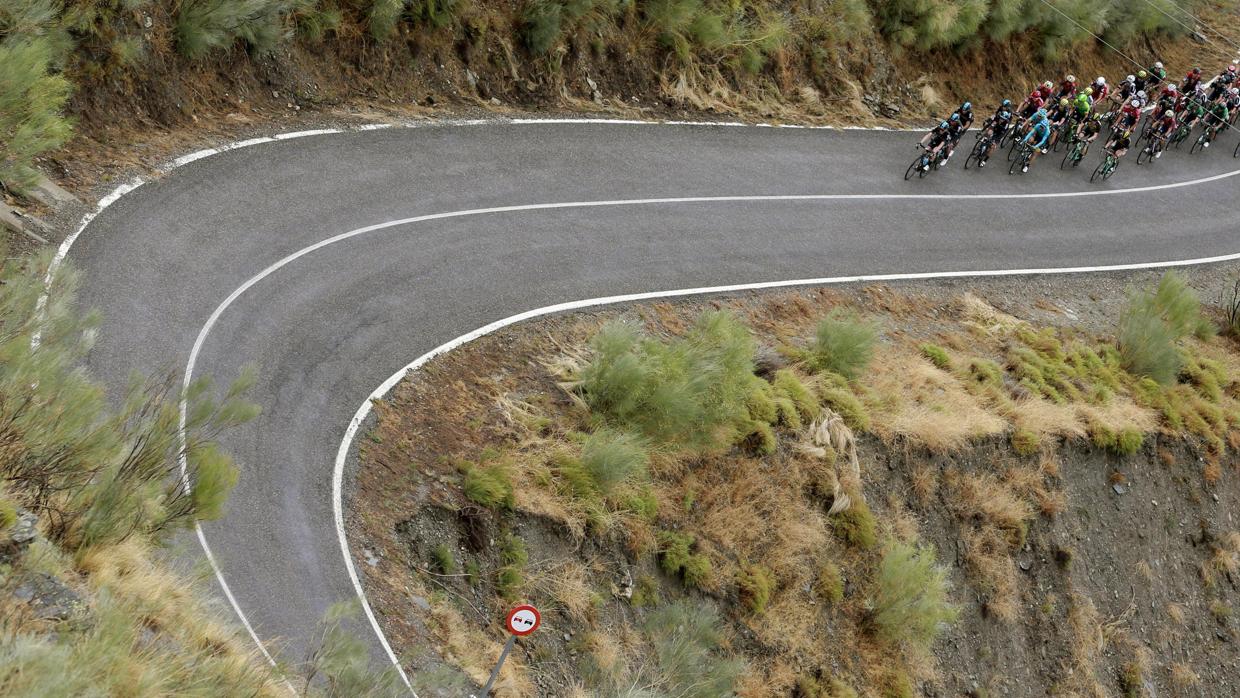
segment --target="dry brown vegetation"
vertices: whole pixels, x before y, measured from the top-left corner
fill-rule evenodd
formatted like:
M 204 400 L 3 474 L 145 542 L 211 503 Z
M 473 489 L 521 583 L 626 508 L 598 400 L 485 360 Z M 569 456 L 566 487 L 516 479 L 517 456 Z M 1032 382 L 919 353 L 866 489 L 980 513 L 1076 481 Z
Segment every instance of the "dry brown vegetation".
M 366 446 L 365 460 L 382 464 L 414 461 L 416 477 L 440 483 L 423 497 L 378 479 L 362 485 L 393 499 L 391 517 L 427 507 L 450 512 L 473 506 L 455 484 L 461 460 L 503 463 L 515 483 L 512 510 L 497 506 L 484 516 L 488 530 L 523 536 L 532 550 L 522 594 L 552 609 L 553 632 L 573 627 L 574 638 L 532 640 L 530 675 L 553 675 L 583 692 L 633 672 L 656 639 L 641 625 L 646 614 L 678 598 L 706 599 L 721 609 L 719 655 L 749 662 L 749 677 L 733 687 L 743 696 L 789 695 L 835 679 L 864 693 L 943 684 L 935 653 L 878 633 L 871 615 L 878 573 L 893 541 L 934 545 L 958 586 L 950 598 L 969 607 L 974 628 L 1034 627 L 1063 641 L 1036 679 L 1067 694 L 1104 695 L 1128 679 L 1176 681 L 1166 663 L 1156 668 L 1141 640 L 1124 633 L 1131 609 L 1113 608 L 1073 580 L 1079 550 L 1070 542 L 1052 542 L 1047 533 L 1097 495 L 1086 492 L 1083 502 L 1066 486 L 1083 474 L 1067 471 L 1083 452 L 1113 465 L 1095 474 L 1100 488 L 1132 487 L 1123 464 L 1137 454 L 1164 469 L 1182 462 L 1185 449 L 1200 449 L 1204 457 L 1193 481 L 1209 483 L 1210 467 L 1234 462 L 1227 437 L 1239 426 L 1238 362 L 1230 339 L 1188 338 L 1180 346 L 1186 371 L 1169 386 L 1128 374 L 1105 331 L 1036 325 L 967 292 L 946 300 L 872 286 L 853 293 L 824 290 L 668 305 L 545 321 L 539 331 L 508 336 L 456 367 L 450 361 L 430 370 L 463 377 L 478 361 L 490 367 L 486 376 L 457 379 L 449 395 L 429 381 L 408 383 L 379 412 L 384 437 Z M 759 349 L 739 426 L 711 427 L 730 435 L 705 447 L 656 436 L 648 427 L 633 427 L 590 391 L 589 365 L 607 350 L 591 342 L 616 314 L 634 321 L 650 340 L 670 347 L 693 334 L 703 307 L 742 317 Z M 605 491 L 589 484 L 580 465 L 585 441 L 602 430 L 644 429 L 648 468 Z M 825 370 L 818 322 L 839 309 L 877 325 L 880 342 L 852 381 Z M 1194 552 L 1202 588 L 1234 575 L 1240 565 L 1240 535 L 1211 535 L 1203 552 Z M 484 544 L 474 553 L 486 573 L 468 597 L 484 617 L 497 608 L 493 588 L 494 552 Z M 1142 558 L 1126 564 L 1131 577 L 1153 586 L 1162 573 Z M 1173 604 L 1160 616 L 1182 626 L 1185 609 Z M 456 661 L 476 676 L 484 658 L 464 659 L 454 650 Z M 436 434 L 434 449 L 404 435 Z M 372 579 L 382 595 L 393 579 Z

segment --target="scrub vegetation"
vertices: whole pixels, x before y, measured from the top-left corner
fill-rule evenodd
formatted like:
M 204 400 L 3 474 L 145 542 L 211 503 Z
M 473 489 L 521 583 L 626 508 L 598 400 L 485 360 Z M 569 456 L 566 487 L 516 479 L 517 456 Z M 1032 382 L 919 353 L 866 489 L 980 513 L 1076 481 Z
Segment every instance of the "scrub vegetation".
M 62 267 L 42 304 L 47 256 L 6 261 L 0 269 L 0 500 L 0 694 L 16 696 L 144 696 L 287 695 L 281 678 L 257 653 L 251 641 L 228 623 L 222 610 L 205 601 L 194 581 L 168 567 L 161 549 L 172 537 L 199 522 L 219 517 L 239 473 L 236 464 L 215 445 L 218 434 L 252 418 L 258 409 L 243 398 L 254 377 L 249 371 L 222 392 L 203 379 L 182 390 L 174 376 L 135 380 L 115 404 L 81 366 L 98 322 L 73 310 L 74 272 Z M 343 609 L 327 618 L 321 648 L 290 671 L 320 677 L 308 691 L 313 695 L 384 695 L 392 677 L 370 669 L 368 651 L 337 628 Z M 179 431 L 181 398 L 187 402 L 184 436 Z
M 65 143 L 78 115 L 89 130 L 140 125 L 135 118 L 171 124 L 190 120 L 195 103 L 213 100 L 233 111 L 260 101 L 272 82 L 246 81 L 246 73 L 274 66 L 276 74 L 336 95 L 392 93 L 393 102 L 421 98 L 413 84 L 443 85 L 436 72 L 453 62 L 453 81 L 470 84 L 483 100 L 495 93 L 522 103 L 569 95 L 564 86 L 570 73 L 619 86 L 645 98 L 666 99 L 697 108 L 760 112 L 794 105 L 810 116 L 823 114 L 830 103 L 858 118 L 864 109 L 858 84 L 875 82 L 874 62 L 883 66 L 907 53 L 930 58 L 947 51 L 968 61 L 1007 46 L 1058 67 L 1064 56 L 1099 53 L 1092 63 L 1119 63 L 1118 54 L 1105 54 L 1094 34 L 1130 53 L 1147 54 L 1153 41 L 1171 44 L 1195 23 L 1188 13 L 1208 12 L 1210 18 L 1235 11 L 1234 1 L 1174 3 L 1163 0 L 1079 0 L 1050 4 L 1001 0 L 896 0 L 889 2 L 794 0 L 521 0 L 497 3 L 463 0 L 9 0 L 0 11 L 0 180 L 18 189 L 30 183 L 34 158 Z M 296 101 L 311 101 L 314 97 L 302 85 L 291 90 Z M 874 86 L 879 93 L 915 92 L 893 84 Z M 276 110 L 290 97 L 272 95 Z M 176 85 L 191 80 L 197 89 L 191 92 Z M 920 75 L 925 60 L 908 62 Z
M 967 291 L 930 306 L 878 286 L 850 295 L 823 292 L 670 305 L 558 320 L 496 340 L 496 354 L 479 340 L 489 378 L 466 379 L 470 359 L 406 383 L 379 409 L 382 440 L 365 446 L 362 491 L 382 492 L 376 520 L 398 524 L 367 528 L 368 540 L 386 540 L 394 565 L 367 582 L 382 596 L 389 587 L 414 589 L 445 569 L 443 543 L 481 570 L 481 583 L 439 581 L 438 603 L 467 613 L 529 600 L 544 610 L 545 633 L 525 639 L 527 665 L 507 677 L 510 695 L 541 695 L 533 676 L 576 687 L 576 695 L 629 695 L 624 687 L 647 686 L 656 695 L 832 696 L 952 693 L 938 661 L 990 664 L 970 637 L 998 644 L 1035 626 L 1062 644 L 1021 680 L 1075 694 L 1184 683 L 1190 668 L 1152 665 L 1147 643 L 1108 626 L 1089 590 L 1074 574 L 1084 551 L 1054 534 L 1063 516 L 1073 517 L 1063 461 L 1094 462 L 1096 471 L 1072 475 L 1112 495 L 1125 491 L 1127 463 L 1172 463 L 1184 449 L 1203 454 L 1196 487 L 1213 487 L 1240 446 L 1240 351 L 1214 328 L 1227 309 L 1203 305 L 1184 277 L 1171 273 L 1130 293 L 1099 331 L 1019 319 Z M 1199 560 L 1200 573 L 1187 576 L 1197 616 L 1222 624 L 1233 600 L 1219 582 L 1234 568 L 1240 534 L 1210 538 L 1209 552 L 1182 545 L 1176 554 Z M 457 458 L 504 464 L 512 501 L 472 495 L 469 470 L 442 468 Z M 499 642 L 465 623 L 440 625 L 428 639 L 443 646 Z M 486 653 L 446 658 L 472 677 L 486 676 Z M 365 479 L 413 458 L 410 483 Z M 450 414 L 481 414 L 494 421 L 463 429 Z M 1171 368 L 1145 356 L 1172 354 Z M 460 483 L 428 492 L 422 482 Z M 454 389 L 436 388 L 449 375 Z

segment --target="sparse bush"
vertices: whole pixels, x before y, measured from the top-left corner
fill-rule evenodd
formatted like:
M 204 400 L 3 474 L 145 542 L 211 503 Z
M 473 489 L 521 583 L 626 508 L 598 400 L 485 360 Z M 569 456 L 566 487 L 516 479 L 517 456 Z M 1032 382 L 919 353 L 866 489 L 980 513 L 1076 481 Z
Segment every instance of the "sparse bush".
M 820 598 L 832 604 L 836 604 L 843 600 L 844 592 L 844 582 L 841 571 L 838 565 L 832 562 L 826 562 L 819 570 L 814 589 Z
M 61 57 L 61 51 L 52 38 L 45 36 L 4 36 L 0 30 L 0 66 L 4 66 L 0 73 L 0 181 L 19 189 L 33 183 L 39 174 L 31 167 L 35 157 L 66 142 L 71 134 L 71 123 L 63 115 L 64 106 L 71 92 L 71 84 L 54 69 Z
M 645 477 L 649 460 L 645 448 L 640 439 L 632 435 L 608 429 L 601 429 L 589 435 L 582 446 L 581 462 L 590 475 L 600 491 L 605 495 L 609 494 L 616 486 L 626 482 Z
M 501 565 L 497 572 L 497 591 L 502 598 L 510 602 L 518 600 L 525 585 L 525 569 L 528 562 L 528 554 L 524 540 L 512 534 L 507 534 L 501 543 L 500 558 Z
M 1240 279 L 1237 279 L 1229 296 L 1225 296 L 1223 305 L 1225 321 L 1225 330 L 1231 337 L 1240 338 Z
M 836 373 L 850 380 L 855 378 L 867 368 L 872 359 L 879 329 L 872 323 L 864 321 L 850 314 L 834 310 L 818 324 L 809 356 L 809 363 L 816 371 Z
M 1011 436 L 1011 444 L 1015 452 L 1021 456 L 1029 456 L 1037 453 L 1040 447 L 1040 439 L 1036 433 L 1027 429 L 1016 429 Z
M 1144 436 L 1139 430 L 1129 427 L 1121 430 L 1117 435 L 1115 441 L 1114 450 L 1121 455 L 1132 455 L 1138 452 L 1143 444 L 1144 440 Z
M 1182 362 L 1177 343 L 1180 339 L 1201 330 L 1202 324 L 1199 299 L 1180 274 L 1169 272 L 1163 276 L 1153 293 L 1139 293 L 1133 295 L 1120 319 L 1117 342 L 1124 368 L 1134 375 L 1149 377 L 1164 385 L 1173 383 L 1180 370 Z
M 636 579 L 631 599 L 631 604 L 636 607 L 652 607 L 657 605 L 660 597 L 657 581 L 651 575 L 641 575 Z
M 176 17 L 175 32 L 178 50 L 188 58 L 197 60 L 214 50 L 228 48 L 238 40 L 243 40 L 252 52 L 268 53 L 291 34 L 284 23 L 292 8 L 291 0 L 183 0 Z
M 886 640 L 896 643 L 905 642 L 928 649 L 944 626 L 953 622 L 958 614 L 958 608 L 951 604 L 947 597 L 950 587 L 946 570 L 936 565 L 934 549 L 929 546 L 921 547 L 893 540 L 888 543 L 877 574 L 876 585 L 871 602 L 871 616 L 878 634 Z
M 755 346 L 748 330 L 730 313 L 706 312 L 682 339 L 664 342 L 642 335 L 637 329 L 622 323 L 612 323 L 602 329 L 591 342 L 595 357 L 581 372 L 576 385 L 590 407 L 608 418 L 615 426 L 643 434 L 654 441 L 693 450 L 716 449 L 746 435 L 751 420 L 748 406 L 756 380 L 753 362 Z
M 343 626 L 358 615 L 357 602 L 338 602 L 329 608 L 321 624 L 318 643 L 311 651 L 306 662 L 306 675 L 303 695 L 314 695 L 318 692 L 312 686 L 319 677 L 323 679 L 325 698 L 356 696 L 375 698 L 401 695 L 403 687 L 398 687 L 398 677 L 392 668 L 377 671 L 371 666 L 369 645 L 352 630 Z
M 456 570 L 456 566 L 455 557 L 451 547 L 446 544 L 441 543 L 432 550 L 432 558 L 436 568 L 441 574 L 448 575 L 454 574 Z
M 933 344 L 923 344 L 920 349 L 921 355 L 938 368 L 945 371 L 950 371 L 952 364 L 951 359 L 946 349 L 940 346 Z
M 709 559 L 704 555 L 691 552 L 695 542 L 692 535 L 665 531 L 658 533 L 660 563 L 666 573 L 673 576 L 682 575 L 687 586 L 698 588 L 702 588 L 709 584 L 713 572 Z
M 732 695 L 734 686 L 744 667 L 743 661 L 718 656 L 720 642 L 719 619 L 713 610 L 705 604 L 698 605 L 687 601 L 680 601 L 663 606 L 651 613 L 643 626 L 654 647 L 654 657 L 658 676 L 652 683 L 659 686 L 662 694 L 690 698 L 715 698 Z
M 508 467 L 501 461 L 484 464 L 463 464 L 464 472 L 463 490 L 466 496 L 472 501 L 489 508 L 505 507 L 510 509 L 514 503 L 514 492 Z
M 820 397 L 825 404 L 838 414 L 850 428 L 859 431 L 867 431 L 871 425 L 869 413 L 865 406 L 849 386 L 846 380 L 837 374 L 828 373 L 821 376 L 822 382 L 819 391 Z
M 749 565 L 740 570 L 736 576 L 741 598 L 750 611 L 757 615 L 764 614 L 776 585 L 774 577 L 770 570 L 760 565 Z
M 831 517 L 831 523 L 836 534 L 851 546 L 863 549 L 870 548 L 877 542 L 876 521 L 871 511 L 862 497 L 851 497 L 852 502 L 849 508 Z

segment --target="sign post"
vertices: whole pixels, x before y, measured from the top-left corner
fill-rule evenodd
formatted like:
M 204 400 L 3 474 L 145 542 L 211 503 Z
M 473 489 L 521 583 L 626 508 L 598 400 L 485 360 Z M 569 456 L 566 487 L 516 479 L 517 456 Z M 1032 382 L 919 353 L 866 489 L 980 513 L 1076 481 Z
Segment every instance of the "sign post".
M 540 615 L 536 608 L 527 604 L 523 604 L 512 609 L 507 616 L 505 625 L 510 635 L 492 672 L 482 692 L 483 698 L 489 696 L 505 660 L 515 643 L 516 638 L 528 635 L 535 631 L 539 626 L 541 620 Z

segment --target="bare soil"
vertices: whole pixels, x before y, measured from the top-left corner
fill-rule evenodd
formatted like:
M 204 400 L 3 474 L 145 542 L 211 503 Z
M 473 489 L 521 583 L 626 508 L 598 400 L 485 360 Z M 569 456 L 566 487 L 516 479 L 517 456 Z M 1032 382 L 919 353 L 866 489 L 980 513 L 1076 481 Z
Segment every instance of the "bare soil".
M 884 344 L 912 344 L 954 332 L 953 304 L 966 291 L 1033 325 L 1068 327 L 1085 334 L 1109 335 L 1129 287 L 1150 285 L 1158 275 L 1141 273 L 848 286 L 725 296 L 681 302 L 629 306 L 551 317 L 501 330 L 432 361 L 376 405 L 377 419 L 361 444 L 348 524 L 353 549 L 377 564 L 361 564 L 368 593 L 397 651 L 417 670 L 460 665 L 473 680 L 502 643 L 502 602 L 493 583 L 501 530 L 519 533 L 529 548 L 529 596 L 546 607 L 543 630 L 518 644 L 516 671 L 506 677 L 506 695 L 565 695 L 581 682 L 599 634 L 625 641 L 648 611 L 623 594 L 640 577 L 655 579 L 662 598 L 702 597 L 719 606 L 725 621 L 725 651 L 747 657 L 752 675 L 739 688 L 745 696 L 794 695 L 799 676 L 843 677 L 868 695 L 881 695 L 886 662 L 907 663 L 919 693 L 930 696 L 1157 695 L 1231 696 L 1240 690 L 1240 663 L 1235 622 L 1227 614 L 1240 598 L 1228 541 L 1239 528 L 1231 512 L 1240 502 L 1235 450 L 1220 459 L 1191 438 L 1165 432 L 1152 435 L 1137 454 L 1125 458 L 1070 438 L 1037 456 L 1017 457 L 1005 437 L 980 439 L 957 451 L 935 454 L 917 445 L 863 434 L 859 444 L 865 496 L 884 529 L 919 531 L 949 568 L 962 618 L 941 637 L 929 659 L 882 653 L 855 623 L 875 558 L 833 546 L 846 578 L 845 602 L 795 626 L 774 610 L 757 619 L 744 610 L 734 588 L 697 592 L 661 572 L 652 554 L 636 554 L 623 536 L 576 535 L 553 518 L 521 510 L 497 514 L 463 497 L 457 462 L 476 461 L 483 450 L 511 448 L 523 437 L 498 399 L 515 396 L 554 412 L 569 403 L 543 362 L 584 341 L 607 320 L 627 318 L 658 334 L 678 334 L 704 308 L 731 308 L 751 323 L 760 339 L 840 305 L 882 318 Z M 1019 599 L 1014 620 L 995 617 L 991 596 L 969 569 L 968 534 L 976 522 L 961 518 L 953 478 L 1021 471 L 1040 471 L 1051 500 L 1011 556 Z M 786 456 L 780 452 L 762 459 L 738 452 L 687 467 L 742 479 L 755 468 L 778 480 Z M 1193 270 L 1190 280 L 1208 302 L 1230 287 L 1240 270 L 1234 263 Z M 555 579 L 580 568 L 597 600 L 584 614 L 567 605 Z M 470 560 L 482 571 L 477 582 L 434 573 L 433 550 L 442 544 L 453 550 L 459 566 Z M 675 519 L 676 497 L 660 500 L 660 518 Z

